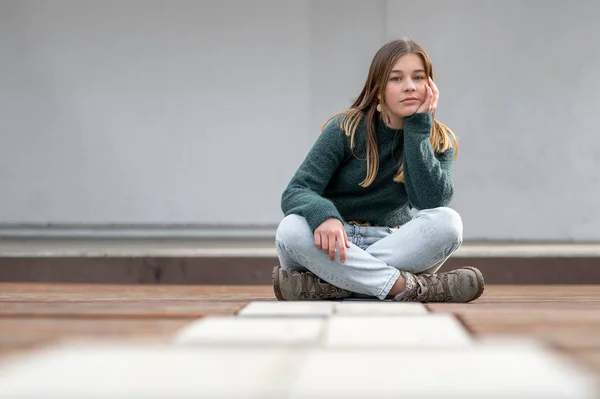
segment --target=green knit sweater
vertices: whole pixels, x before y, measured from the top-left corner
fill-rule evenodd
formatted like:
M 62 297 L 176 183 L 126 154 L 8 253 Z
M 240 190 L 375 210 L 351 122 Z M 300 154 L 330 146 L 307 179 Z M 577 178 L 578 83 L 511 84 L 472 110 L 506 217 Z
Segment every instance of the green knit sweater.
M 340 116 L 333 119 L 320 135 L 282 194 L 281 205 L 284 215 L 297 214 L 304 217 L 313 231 L 328 218 L 334 217 L 342 221 L 367 221 L 380 226 L 391 226 L 402 225 L 411 219 L 410 208 L 425 209 L 449 205 L 453 195 L 453 164 L 455 149 L 451 148 L 440 154 L 433 151 L 430 144 L 430 134 L 432 127 L 432 115 L 428 113 L 417 113 L 404 119 L 404 128 L 400 130 L 391 129 L 380 120 L 376 126 L 379 156 L 379 170 L 373 183 L 365 189 L 359 185 L 366 178 L 366 123 L 362 120 L 356 130 L 354 155 L 350 149 L 350 140 L 340 126 Z M 397 171 L 404 157 L 405 183 L 394 182 L 393 177 Z

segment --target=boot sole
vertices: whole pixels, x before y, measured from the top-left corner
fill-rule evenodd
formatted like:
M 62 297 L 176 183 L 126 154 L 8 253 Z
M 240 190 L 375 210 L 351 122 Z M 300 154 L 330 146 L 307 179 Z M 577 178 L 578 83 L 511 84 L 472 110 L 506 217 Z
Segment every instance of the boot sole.
M 469 302 L 477 299 L 483 294 L 485 285 L 484 279 L 482 274 L 477 268 L 469 266 L 465 267 L 463 267 L 463 269 L 467 269 L 473 271 L 476 275 L 478 283 L 480 288 L 476 294 Z
M 280 266 L 275 266 L 272 273 L 273 287 L 274 292 L 276 299 L 280 301 L 284 301 L 286 299 L 284 299 L 280 289 L 279 278 L 279 272 Z

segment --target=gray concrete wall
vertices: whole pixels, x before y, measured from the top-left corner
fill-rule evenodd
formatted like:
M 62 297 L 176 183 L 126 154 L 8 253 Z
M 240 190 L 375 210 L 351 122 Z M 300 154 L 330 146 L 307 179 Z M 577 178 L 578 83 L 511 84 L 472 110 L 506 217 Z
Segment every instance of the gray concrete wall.
M 282 215 L 279 206 L 281 192 L 317 136 L 323 120 L 348 106 L 362 86 L 373 54 L 384 41 L 408 34 L 423 44 L 434 60 L 441 96 L 437 117 L 453 127 L 462 143 L 456 170 L 457 193 L 453 205 L 465 218 L 465 239 L 600 241 L 600 217 L 593 206 L 600 202 L 600 143 L 592 122 L 600 109 L 600 66 L 599 31 L 594 17 L 600 9 L 594 2 L 478 1 L 275 1 L 150 1 L 0 0 L 0 226 L 1 234 L 51 234 L 82 226 L 76 233 L 124 235 L 134 232 L 151 235 L 159 225 L 169 234 L 213 234 L 218 224 L 223 235 L 272 234 Z
M 406 33 L 415 38 L 431 53 L 441 93 L 437 117 L 456 131 L 461 143 L 461 152 L 456 165 L 456 194 L 453 205 L 465 218 L 466 236 L 496 240 L 510 239 L 584 241 L 600 241 L 600 147 L 598 117 L 600 113 L 600 30 L 598 23 L 600 3 L 588 1 L 520 1 L 460 0 L 451 2 L 436 0 L 424 2 L 389 1 L 386 15 L 387 40 Z

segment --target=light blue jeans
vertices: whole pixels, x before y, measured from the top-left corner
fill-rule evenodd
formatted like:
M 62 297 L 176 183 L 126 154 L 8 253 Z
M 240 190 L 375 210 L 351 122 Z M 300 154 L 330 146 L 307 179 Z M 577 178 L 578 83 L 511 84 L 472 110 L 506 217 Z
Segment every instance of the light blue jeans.
M 351 245 L 347 250 L 345 264 L 339 261 L 339 250 L 336 250 L 336 259 L 331 261 L 329 255 L 316 247 L 314 236 L 305 218 L 294 214 L 286 216 L 279 224 L 276 234 L 276 247 L 281 267 L 303 271 L 309 270 L 326 282 L 354 293 L 359 297 L 374 297 L 384 300 L 400 275 L 400 271 L 406 271 L 414 274 L 427 273 L 435 273 L 461 244 L 463 227 L 461 218 L 457 212 L 447 206 L 419 211 L 412 220 L 396 229 L 383 226 L 362 227 L 343 223 Z

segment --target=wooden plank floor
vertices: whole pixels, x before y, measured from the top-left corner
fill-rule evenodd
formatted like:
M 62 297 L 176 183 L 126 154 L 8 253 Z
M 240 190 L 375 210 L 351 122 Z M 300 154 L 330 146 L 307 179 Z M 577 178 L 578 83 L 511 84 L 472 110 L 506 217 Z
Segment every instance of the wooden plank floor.
M 1 283 L 0 288 L 0 360 L 52 342 L 76 339 L 108 339 L 115 338 L 136 340 L 167 341 L 175 331 L 194 319 L 207 315 L 233 315 L 251 300 L 274 299 L 271 287 L 265 286 L 99 285 Z M 600 286 L 522 286 L 487 286 L 484 294 L 478 301 L 468 304 L 428 304 L 430 311 L 455 314 L 475 337 L 528 337 L 542 340 L 592 370 L 600 377 Z

